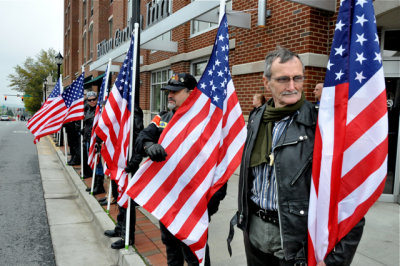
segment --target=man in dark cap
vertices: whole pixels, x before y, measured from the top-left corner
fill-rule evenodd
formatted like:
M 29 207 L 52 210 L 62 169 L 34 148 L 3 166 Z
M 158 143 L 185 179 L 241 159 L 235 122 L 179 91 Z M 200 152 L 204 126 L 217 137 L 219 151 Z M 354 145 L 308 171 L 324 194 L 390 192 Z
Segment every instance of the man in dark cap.
M 162 89 L 168 91 L 168 112 L 162 112 L 156 116 L 154 118 L 148 127 L 141 131 L 135 143 L 135 153 L 150 157 L 151 160 L 158 162 L 164 161 L 168 155 L 162 146 L 158 142 L 160 136 L 163 130 L 167 125 L 176 111 L 184 102 L 189 96 L 198 83 L 192 75 L 185 73 L 179 74 L 174 74 Z M 188 246 L 171 234 L 165 226 L 160 222 L 162 241 L 166 247 L 167 257 L 167 262 L 169 266 L 176 265 L 183 265 L 185 259 L 188 265 L 199 265 L 197 257 L 192 252 Z M 217 212 L 220 201 L 225 197 L 227 186 L 226 184 L 215 193 L 208 204 L 208 210 L 209 216 Z M 136 170 L 139 166 L 141 160 L 135 160 L 133 156 L 127 167 Z M 210 265 L 210 259 L 207 245 L 205 265 Z

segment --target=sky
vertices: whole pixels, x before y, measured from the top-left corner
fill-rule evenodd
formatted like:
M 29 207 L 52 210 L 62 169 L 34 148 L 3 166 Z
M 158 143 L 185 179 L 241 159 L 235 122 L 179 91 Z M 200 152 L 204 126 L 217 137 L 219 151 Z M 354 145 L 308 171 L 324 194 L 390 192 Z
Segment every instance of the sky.
M 0 33 L 2 37 L 0 43 L 0 105 L 23 107 L 23 103 L 20 98 L 13 96 L 8 96 L 6 102 L 4 99 L 4 94 L 10 94 L 15 95 L 20 92 L 12 90 L 9 86 L 10 82 L 8 76 L 10 74 L 15 74 L 14 68 L 18 65 L 22 66 L 26 59 L 29 57 L 36 59 L 41 50 L 46 50 L 53 48 L 56 52 L 60 51 L 63 55 L 63 14 L 64 0 L 0 0 Z

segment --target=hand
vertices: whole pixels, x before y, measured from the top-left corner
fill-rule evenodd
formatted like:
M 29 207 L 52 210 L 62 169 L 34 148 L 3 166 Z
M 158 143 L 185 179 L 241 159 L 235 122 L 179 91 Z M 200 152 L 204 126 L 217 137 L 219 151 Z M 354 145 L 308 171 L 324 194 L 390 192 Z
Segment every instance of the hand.
M 136 172 L 139 168 L 139 164 L 135 162 L 130 161 L 127 163 L 127 167 L 125 168 L 125 172 L 128 173 L 132 173 L 132 174 L 136 173 Z
M 319 262 L 318 262 L 316 266 L 325 266 L 327 265 L 323 262 L 325 261 L 321 261 Z
M 167 154 L 164 149 L 160 144 L 152 144 L 152 145 L 146 148 L 145 151 L 150 158 L 152 160 L 158 162 L 164 161 L 166 158 Z

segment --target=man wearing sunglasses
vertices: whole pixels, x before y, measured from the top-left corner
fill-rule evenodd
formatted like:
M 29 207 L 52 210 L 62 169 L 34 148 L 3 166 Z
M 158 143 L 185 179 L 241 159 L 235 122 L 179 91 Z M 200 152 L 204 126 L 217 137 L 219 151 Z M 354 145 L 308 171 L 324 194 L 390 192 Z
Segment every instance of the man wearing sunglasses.
M 239 184 L 238 211 L 236 218 L 238 227 L 243 230 L 246 256 L 248 265 L 307 265 L 307 228 L 309 199 L 314 141 L 317 118 L 317 112 L 315 106 L 306 100 L 303 92 L 304 72 L 304 67 L 298 55 L 284 48 L 279 47 L 267 55 L 263 79 L 264 87 L 272 96 L 257 114 L 249 122 L 248 131 L 241 164 Z M 362 234 L 364 223 L 364 217 L 336 246 L 324 261 L 318 262 L 318 266 L 323 265 L 349 265 L 354 255 Z
M 83 123 L 83 133 L 84 155 L 84 160 L 83 162 L 84 172 L 91 172 L 88 164 L 87 163 L 88 154 L 91 136 L 95 113 L 97 102 L 98 100 L 97 93 L 93 91 L 89 91 L 87 94 L 87 101 L 88 107 L 85 111 Z M 99 163 L 94 170 L 95 172 L 95 182 L 93 190 L 93 195 L 104 193 L 105 191 L 103 183 L 104 183 L 104 171 L 101 163 Z M 90 191 L 89 187 L 86 191 Z

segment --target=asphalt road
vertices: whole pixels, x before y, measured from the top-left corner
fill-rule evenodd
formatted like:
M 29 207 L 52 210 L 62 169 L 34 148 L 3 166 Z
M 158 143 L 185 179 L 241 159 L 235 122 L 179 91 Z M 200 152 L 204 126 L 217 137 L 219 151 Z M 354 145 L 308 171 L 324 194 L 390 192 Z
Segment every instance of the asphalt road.
M 32 135 L 25 126 L 25 122 L 7 121 L 0 121 L 0 265 L 56 265 L 49 228 L 38 161 L 37 150 L 34 144 Z

